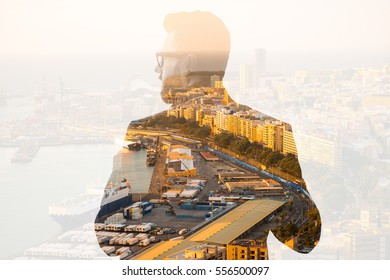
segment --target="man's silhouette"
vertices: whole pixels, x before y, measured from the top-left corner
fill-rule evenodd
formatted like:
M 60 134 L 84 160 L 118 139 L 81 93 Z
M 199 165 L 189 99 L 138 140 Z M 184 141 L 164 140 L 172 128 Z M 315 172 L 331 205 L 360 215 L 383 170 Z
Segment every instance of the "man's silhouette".
M 199 88 L 211 88 L 215 86 L 210 84 L 213 76 L 218 80 L 222 80 L 228 60 L 230 49 L 230 34 L 222 21 L 210 12 L 197 12 L 169 14 L 164 21 L 164 27 L 168 33 L 162 51 L 157 54 L 157 65 L 156 70 L 160 75 L 162 82 L 161 98 L 173 108 L 190 106 L 192 101 L 188 94 L 184 99 L 182 93 Z M 300 201 L 300 205 L 294 205 L 294 200 L 290 204 L 290 208 L 298 207 L 306 210 L 301 214 L 307 216 L 307 223 L 294 224 L 294 219 L 285 219 L 285 217 L 278 217 L 279 223 L 270 223 L 264 230 L 266 237 L 270 229 L 281 242 L 286 242 L 286 231 L 289 237 L 299 237 L 302 243 L 311 244 L 303 247 L 296 247 L 292 249 L 306 254 L 314 247 L 320 236 L 321 223 L 318 211 L 310 197 L 300 194 L 301 198 L 295 201 Z M 233 103 L 227 92 L 220 86 L 216 93 L 224 95 L 225 102 Z M 235 105 L 236 108 L 250 109 L 249 107 L 241 105 Z M 147 123 L 152 117 L 144 119 L 140 123 Z M 223 132 L 215 130 L 212 133 L 217 134 Z M 133 121 L 128 128 L 134 127 Z M 285 127 L 292 128 L 287 123 Z

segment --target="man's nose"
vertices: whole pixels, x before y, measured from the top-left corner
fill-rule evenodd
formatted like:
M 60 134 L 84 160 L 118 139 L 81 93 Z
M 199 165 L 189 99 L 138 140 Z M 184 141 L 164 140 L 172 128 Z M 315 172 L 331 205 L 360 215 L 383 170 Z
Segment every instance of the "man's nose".
M 156 65 L 155 70 L 156 73 L 160 73 L 161 75 L 162 72 L 162 68 L 158 65 Z
M 155 68 L 155 72 L 159 74 L 158 78 L 161 80 L 162 80 L 162 74 L 163 70 L 162 72 L 162 66 L 161 68 L 158 64 Z

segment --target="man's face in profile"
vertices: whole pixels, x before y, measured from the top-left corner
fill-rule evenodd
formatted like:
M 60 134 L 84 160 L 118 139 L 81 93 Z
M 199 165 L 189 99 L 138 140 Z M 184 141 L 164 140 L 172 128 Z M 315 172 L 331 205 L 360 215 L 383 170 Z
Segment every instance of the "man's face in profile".
M 210 86 L 210 77 L 213 75 L 218 75 L 222 78 L 225 70 L 229 54 L 230 46 L 230 36 L 228 30 L 221 20 L 211 13 L 198 11 L 194 12 L 182 12 L 167 15 L 164 21 L 164 27 L 167 33 L 162 50 L 157 53 L 157 63 L 156 72 L 160 73 L 160 78 L 162 81 L 162 99 L 167 103 L 173 103 L 172 98 L 175 93 L 180 90 L 185 90 L 189 87 L 205 87 Z
M 168 101 L 166 95 L 170 89 L 181 88 L 188 86 L 188 80 L 186 74 L 190 72 L 191 65 L 187 62 L 191 56 L 191 54 L 187 52 L 179 51 L 175 45 L 175 35 L 173 32 L 169 32 L 166 37 L 164 44 L 163 51 L 156 53 L 157 61 L 156 72 L 160 74 L 159 77 L 162 81 L 162 92 L 161 92 L 163 100 L 166 102 Z

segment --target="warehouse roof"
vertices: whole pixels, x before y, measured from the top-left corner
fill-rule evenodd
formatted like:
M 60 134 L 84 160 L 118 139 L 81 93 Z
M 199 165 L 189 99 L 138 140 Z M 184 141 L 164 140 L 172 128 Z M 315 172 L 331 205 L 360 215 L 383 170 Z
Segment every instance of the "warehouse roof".
M 193 234 L 184 240 L 167 241 L 159 243 L 134 258 L 139 260 L 156 259 L 169 259 L 169 257 L 183 250 L 200 243 L 210 243 L 224 245 L 228 244 L 276 210 L 284 204 L 284 202 L 275 200 L 252 200 L 241 205 L 205 227 L 199 231 Z
M 187 239 L 194 241 L 208 242 L 225 245 L 232 241 L 265 218 L 284 204 L 284 202 L 275 200 L 253 200 L 245 203 L 223 216 L 206 227 L 199 232 L 194 234 Z

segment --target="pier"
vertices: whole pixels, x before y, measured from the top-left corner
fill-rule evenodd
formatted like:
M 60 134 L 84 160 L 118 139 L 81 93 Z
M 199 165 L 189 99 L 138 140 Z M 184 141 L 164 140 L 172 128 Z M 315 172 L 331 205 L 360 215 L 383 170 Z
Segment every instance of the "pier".
M 114 156 L 113 161 L 113 170 L 107 183 L 113 182 L 111 183 L 115 186 L 120 184 L 122 179 L 124 178 L 129 179 L 131 176 L 129 172 L 131 169 L 131 159 L 129 155 L 130 151 L 128 149 L 124 148 L 123 148 Z
M 162 194 L 162 188 L 166 182 L 167 178 L 165 174 L 165 168 L 167 152 L 165 151 L 161 151 L 163 152 L 158 153 L 158 155 L 156 163 L 154 167 L 153 173 L 149 189 L 149 193 L 154 194 Z

